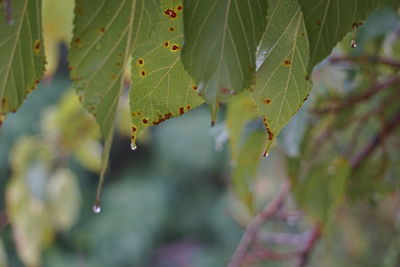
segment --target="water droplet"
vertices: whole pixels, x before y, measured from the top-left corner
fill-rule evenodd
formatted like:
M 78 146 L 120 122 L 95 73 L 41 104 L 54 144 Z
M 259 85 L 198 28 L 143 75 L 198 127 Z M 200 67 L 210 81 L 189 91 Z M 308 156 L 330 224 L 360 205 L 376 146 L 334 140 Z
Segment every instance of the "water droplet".
M 101 208 L 99 204 L 97 203 L 93 205 L 93 211 L 95 214 L 99 214 L 101 212 Z
M 137 147 L 134 141 L 132 141 L 131 144 L 131 150 L 133 150 L 133 151 L 137 149 Z
M 351 48 L 356 48 L 357 46 L 357 45 L 354 39 L 352 39 L 351 42 Z
M 265 151 L 263 155 L 263 157 L 267 158 L 269 156 L 269 152 L 267 151 Z
M 97 43 L 99 44 L 96 44 L 95 48 L 97 51 L 101 49 L 101 44 Z

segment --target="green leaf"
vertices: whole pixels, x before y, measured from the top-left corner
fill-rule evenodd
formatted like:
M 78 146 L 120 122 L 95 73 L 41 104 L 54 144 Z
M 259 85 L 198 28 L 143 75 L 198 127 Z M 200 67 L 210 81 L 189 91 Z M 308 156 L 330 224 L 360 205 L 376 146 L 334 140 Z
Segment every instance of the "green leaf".
M 229 144 L 231 159 L 235 165 L 238 157 L 241 145 L 241 138 L 246 127 L 248 123 L 254 120 L 258 117 L 257 110 L 254 104 L 246 92 L 241 93 L 241 94 L 230 99 L 227 104 L 226 123 L 227 128 L 229 132 Z
M 266 146 L 266 152 L 269 150 L 272 143 L 280 131 L 288 122 L 301 106 L 306 98 L 310 89 L 310 85 L 307 76 L 307 67 L 309 55 L 308 50 L 308 43 L 302 13 L 300 7 L 295 0 L 274 0 L 269 2 L 270 8 L 268 14 L 268 22 L 267 27 L 256 56 L 258 66 L 256 77 L 256 84 L 250 94 L 257 106 L 260 114 L 262 117 L 268 133 L 268 140 Z
M 182 58 L 186 68 L 197 83 L 202 96 L 211 108 L 212 117 L 214 121 L 220 102 L 225 100 L 230 95 L 241 91 L 249 86 L 252 80 L 255 67 L 255 51 L 264 30 L 266 22 L 267 0 L 254 0 L 250 1 L 234 0 L 185 0 L 184 18 L 185 44 L 182 54 Z
M 393 0 L 370 0 L 366 1 L 352 0 L 332 0 L 322 1 L 298 0 L 301 6 L 304 14 L 304 18 L 310 45 L 310 59 L 308 67 L 308 72 L 310 73 L 316 64 L 317 64 L 329 55 L 338 42 L 342 40 L 346 34 L 352 30 L 353 25 L 360 25 L 364 19 L 378 7 L 378 6 L 386 4 L 392 5 L 395 1 Z
M 161 20 L 159 26 L 154 32 L 151 39 L 144 43 L 133 53 L 132 72 L 132 87 L 130 93 L 130 104 L 132 124 L 132 148 L 136 148 L 135 141 L 137 134 L 145 128 L 151 125 L 156 125 L 170 118 L 181 115 L 191 109 L 202 104 L 202 99 L 198 96 L 197 87 L 185 70 L 181 61 L 180 53 L 183 39 L 182 1 L 178 0 L 163 0 L 161 6 L 159 13 Z
M 248 95 L 247 90 L 239 95 L 232 98 L 227 102 L 226 125 L 229 132 L 229 144 L 232 166 L 232 183 L 234 191 L 241 201 L 252 211 L 254 207 L 253 204 L 253 184 L 257 174 L 258 168 L 263 151 L 263 145 L 266 140 L 266 135 L 264 130 L 259 126 L 262 124 L 257 121 L 258 116 L 256 107 Z
M 299 181 L 295 184 L 294 193 L 296 200 L 300 207 L 307 211 L 314 219 L 322 223 L 328 224 L 333 211 L 337 208 L 345 196 L 347 180 L 351 171 L 350 164 L 344 158 L 338 157 L 329 162 L 325 161 L 317 164 L 311 168 L 310 172 L 303 177 L 299 177 Z
M 77 0 L 75 10 L 74 32 L 69 59 L 72 79 L 74 80 L 73 87 L 77 89 L 84 105 L 95 117 L 104 138 L 107 139 L 112 131 L 116 109 L 124 84 L 124 70 L 133 48 L 148 37 L 156 24 L 159 7 L 157 1 L 153 0 L 113 1 L 102 0 L 94 4 L 84 0 Z
M 0 16 L 0 113 L 0 123 L 5 114 L 9 112 L 15 112 L 22 103 L 25 98 L 36 86 L 43 75 L 45 62 L 41 24 L 41 1 L 19 0 L 21 1 L 12 1 L 12 6 L 13 24 L 9 26 L 3 16 Z M 0 4 L 0 10 L 3 11 L 2 4 Z
M 48 203 L 51 214 L 52 223 L 56 229 L 63 230 L 65 231 L 70 229 L 77 218 L 79 214 L 80 207 L 81 201 L 81 196 L 77 178 L 74 173 L 67 169 L 59 168 L 55 172 L 50 179 L 47 185 Z
M 83 0 L 77 0 L 75 10 L 74 32 L 69 59 L 70 63 L 71 76 L 74 81 L 73 85 L 77 90 L 86 109 L 93 114 L 100 127 L 100 131 L 105 141 L 102 159 L 102 167 L 100 171 L 100 179 L 96 197 L 96 211 L 100 200 L 100 194 L 107 166 L 114 128 L 114 123 L 117 106 L 125 82 L 124 71 L 133 49 L 149 37 L 152 31 L 157 26 L 157 17 L 159 8 L 158 1 L 154 0 L 111 1 L 105 0 L 97 2 L 95 6 L 91 2 Z

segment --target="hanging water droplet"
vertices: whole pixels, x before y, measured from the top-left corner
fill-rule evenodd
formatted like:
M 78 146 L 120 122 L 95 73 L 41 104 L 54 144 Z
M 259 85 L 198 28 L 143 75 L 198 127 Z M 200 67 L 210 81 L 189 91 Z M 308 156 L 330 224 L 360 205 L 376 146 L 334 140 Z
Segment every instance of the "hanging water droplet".
M 357 46 L 357 45 L 354 39 L 352 39 L 351 42 L 351 48 L 356 48 Z
M 133 151 L 137 149 L 137 147 L 134 141 L 132 141 L 131 144 L 131 150 L 133 150 Z
M 101 212 L 101 208 L 99 204 L 97 203 L 93 205 L 93 211 L 95 214 L 99 214 Z
M 97 51 L 101 49 L 101 44 L 97 43 L 95 47 L 95 51 L 96 49 Z

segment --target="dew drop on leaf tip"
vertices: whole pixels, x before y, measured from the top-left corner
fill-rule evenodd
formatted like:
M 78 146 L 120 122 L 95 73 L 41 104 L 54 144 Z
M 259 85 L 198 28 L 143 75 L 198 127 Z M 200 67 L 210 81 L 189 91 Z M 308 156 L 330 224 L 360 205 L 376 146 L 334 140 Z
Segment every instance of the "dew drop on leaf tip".
M 136 145 L 132 140 L 131 145 L 131 150 L 133 150 L 133 151 L 137 149 L 137 146 Z
M 356 48 L 357 46 L 357 45 L 354 39 L 352 39 L 350 44 L 351 46 L 351 48 Z
M 97 203 L 96 202 L 93 206 L 93 208 L 92 208 L 94 213 L 97 214 L 99 214 L 101 212 L 101 208 L 99 204 Z

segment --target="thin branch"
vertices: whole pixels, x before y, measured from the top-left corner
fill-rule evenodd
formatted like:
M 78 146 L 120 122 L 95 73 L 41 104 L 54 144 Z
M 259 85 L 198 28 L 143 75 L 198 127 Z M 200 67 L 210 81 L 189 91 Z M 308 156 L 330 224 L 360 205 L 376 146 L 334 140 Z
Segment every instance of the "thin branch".
M 368 88 L 365 92 L 351 96 L 344 101 L 340 104 L 328 107 L 318 109 L 314 109 L 313 112 L 314 113 L 318 115 L 322 115 L 327 113 L 334 112 L 334 113 L 353 106 L 358 103 L 367 100 L 377 93 L 384 89 L 389 87 L 395 84 L 400 83 L 400 77 L 398 76 L 392 76 L 385 80 L 385 81 L 377 83 Z
M 321 227 L 318 223 L 314 228 L 309 239 L 305 245 L 304 249 L 302 251 L 298 262 L 297 267 L 303 267 L 307 265 L 309 258 L 311 252 L 314 247 L 314 246 L 320 237 L 321 235 Z
M 362 150 L 351 159 L 351 164 L 352 168 L 357 168 L 380 144 L 388 135 L 400 125 L 400 111 L 398 111 L 384 127 L 374 136 Z
M 251 244 L 255 238 L 260 229 L 265 223 L 269 219 L 273 216 L 276 211 L 279 210 L 285 201 L 289 192 L 290 185 L 288 181 L 285 181 L 281 186 L 277 195 L 271 202 L 267 204 L 264 208 L 247 227 L 244 234 L 241 239 L 230 262 L 228 266 L 231 267 L 239 267 L 243 261 L 244 258 Z
M 400 61 L 392 59 L 393 58 L 375 57 L 372 56 L 368 57 L 364 56 L 360 57 L 339 56 L 335 56 L 330 58 L 330 62 L 334 64 L 337 63 L 347 62 L 362 63 L 377 63 L 387 65 L 396 68 L 400 68 Z

